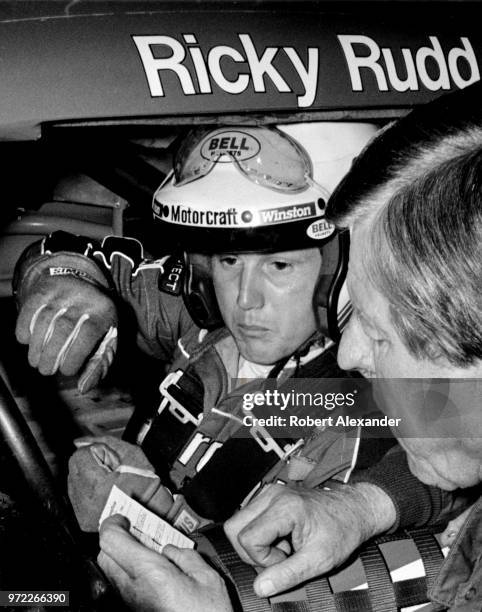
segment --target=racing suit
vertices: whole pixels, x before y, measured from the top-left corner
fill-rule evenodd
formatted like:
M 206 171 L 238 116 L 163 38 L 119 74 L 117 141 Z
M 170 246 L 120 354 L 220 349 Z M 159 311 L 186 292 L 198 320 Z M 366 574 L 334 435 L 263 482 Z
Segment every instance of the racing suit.
M 176 526 L 190 532 L 209 520 L 225 520 L 265 482 L 301 483 L 314 488 L 332 477 L 346 482 L 358 458 L 363 465 L 365 448 L 367 461 L 376 462 L 393 442 L 391 436 L 360 442 L 361 428 L 348 432 L 339 427 L 298 427 L 296 438 L 285 436 L 278 429 L 275 436 L 264 426 L 245 427 L 241 422 L 246 413 L 242 405 L 245 394 L 264 390 L 267 379 L 237 380 L 240 356 L 233 338 L 226 327 L 210 331 L 199 329 L 189 316 L 180 293 L 182 262 L 173 257 L 155 261 L 144 260 L 142 246 L 134 239 L 106 238 L 102 245 L 57 231 L 26 254 L 17 269 L 17 295 L 22 301 L 22 294 L 42 276 L 72 276 L 81 283 L 99 283 L 120 297 L 132 310 L 136 317 L 138 345 L 145 351 L 169 364 L 166 378 L 161 382 L 159 404 L 136 433 L 136 440 L 161 479 L 174 495 L 174 500 L 163 512 Z M 310 393 L 336 391 L 326 379 L 345 379 L 349 375 L 338 368 L 336 361 L 336 346 L 319 336 L 306 343 L 269 381 L 279 385 L 294 375 L 305 379 Z M 317 413 L 335 414 L 339 409 L 330 412 L 318 407 Z

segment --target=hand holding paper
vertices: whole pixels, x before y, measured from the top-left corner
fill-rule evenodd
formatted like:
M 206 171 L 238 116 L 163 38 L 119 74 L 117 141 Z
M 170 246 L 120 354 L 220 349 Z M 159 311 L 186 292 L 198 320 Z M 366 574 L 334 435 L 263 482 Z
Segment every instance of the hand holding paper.
M 101 551 L 98 557 L 99 565 L 117 588 L 126 604 L 137 612 L 207 612 L 233 612 L 223 579 L 208 565 L 196 551 L 190 549 L 194 542 L 145 509 L 114 486 L 101 519 L 100 538 Z M 155 550 L 149 549 L 133 537 L 132 533 Z M 119 511 L 129 517 L 129 521 L 119 515 L 109 516 Z M 178 548 L 167 541 L 183 545 L 190 548 Z M 162 548 L 162 555 L 155 551 Z

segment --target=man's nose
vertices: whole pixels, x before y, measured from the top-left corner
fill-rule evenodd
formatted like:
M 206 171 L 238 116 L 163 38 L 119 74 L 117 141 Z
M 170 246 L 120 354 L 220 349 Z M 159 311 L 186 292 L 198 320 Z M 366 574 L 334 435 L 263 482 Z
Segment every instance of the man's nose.
M 372 371 L 373 369 L 371 348 L 367 339 L 355 315 L 352 315 L 348 324 L 343 332 L 339 346 L 337 358 L 340 368 L 347 370 L 359 370 Z
M 248 265 L 243 266 L 242 270 L 239 277 L 239 281 L 238 298 L 237 302 L 239 307 L 244 310 L 260 308 L 264 305 L 264 296 L 262 288 L 262 280 L 260 274 L 256 267 Z

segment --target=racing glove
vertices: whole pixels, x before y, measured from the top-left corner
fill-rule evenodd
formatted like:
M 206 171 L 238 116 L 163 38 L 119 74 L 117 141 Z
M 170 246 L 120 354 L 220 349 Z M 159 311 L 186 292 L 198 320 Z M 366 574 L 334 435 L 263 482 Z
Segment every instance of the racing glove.
M 15 290 L 19 311 L 16 327 L 16 336 L 19 342 L 29 346 L 28 357 L 30 365 L 38 369 L 41 374 L 50 375 L 59 371 L 66 376 L 80 373 L 78 384 L 79 391 L 84 393 L 96 385 L 106 374 L 116 352 L 118 317 L 116 307 L 108 291 L 108 281 L 96 263 L 84 255 L 64 251 L 59 253 L 40 253 L 26 258 L 17 268 Z
M 74 441 L 78 448 L 69 460 L 68 494 L 81 529 L 90 532 L 96 532 L 99 528 L 99 520 L 111 490 L 114 484 L 126 493 L 160 516 L 166 516 L 173 505 L 173 498 L 169 490 L 163 486 L 153 467 L 139 447 L 110 436 L 102 437 L 85 437 Z

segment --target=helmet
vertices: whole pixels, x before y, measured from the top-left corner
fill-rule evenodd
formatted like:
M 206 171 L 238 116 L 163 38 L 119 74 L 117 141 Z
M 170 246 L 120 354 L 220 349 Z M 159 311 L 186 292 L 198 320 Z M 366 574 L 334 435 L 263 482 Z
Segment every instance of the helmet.
M 348 235 L 339 232 L 323 218 L 327 199 L 339 181 L 349 168 L 353 159 L 376 131 L 373 124 L 322 122 L 284 125 L 276 127 L 226 126 L 213 129 L 199 128 L 188 132 L 175 153 L 173 170 L 155 194 L 153 204 L 154 219 L 186 253 L 187 272 L 184 283 L 183 296 L 191 316 L 200 327 L 213 328 L 222 323 L 212 285 L 207 254 L 227 252 L 275 252 L 316 247 L 322 249 L 323 263 L 314 296 L 314 307 L 319 328 L 326 335 L 337 340 L 338 332 L 336 305 L 345 274 L 348 257 Z

